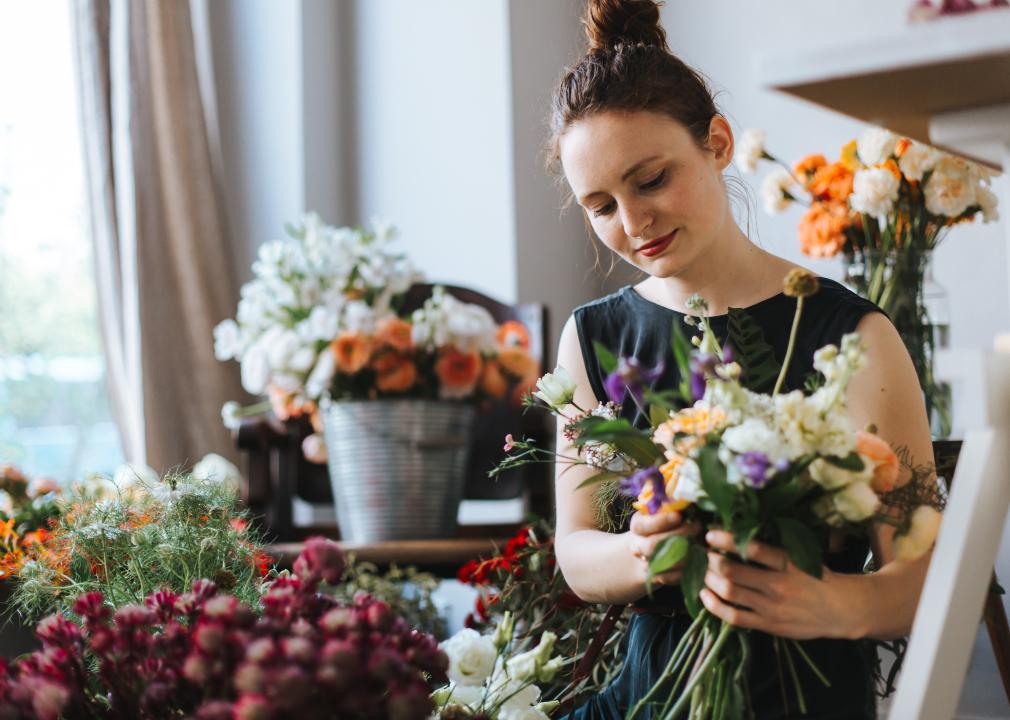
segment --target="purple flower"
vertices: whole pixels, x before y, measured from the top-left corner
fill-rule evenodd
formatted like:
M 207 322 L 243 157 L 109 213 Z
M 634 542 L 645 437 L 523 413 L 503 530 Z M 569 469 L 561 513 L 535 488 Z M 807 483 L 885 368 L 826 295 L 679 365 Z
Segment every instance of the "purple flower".
M 732 347 L 728 344 L 726 344 L 723 349 L 722 360 L 722 364 L 728 364 L 734 362 L 734 353 Z
M 632 476 L 620 480 L 621 493 L 630 497 L 638 497 L 648 483 L 652 484 L 653 493 L 647 504 L 650 514 L 658 512 L 662 505 L 670 500 L 665 490 L 664 478 L 657 467 L 653 466 L 636 471 Z
M 760 488 L 765 486 L 771 478 L 767 472 L 770 466 L 769 457 L 764 453 L 760 451 L 749 451 L 740 455 L 735 459 L 738 467 L 742 473 L 748 480 L 750 485 L 755 488 Z
M 617 403 L 622 403 L 627 392 L 631 393 L 638 404 L 641 404 L 645 387 L 650 386 L 658 380 L 664 369 L 664 365 L 661 361 L 654 368 L 648 369 L 642 367 L 640 361 L 633 357 L 621 357 L 615 370 L 607 376 L 604 382 L 604 388 L 610 401 Z
M 715 369 L 718 363 L 718 359 L 715 355 L 708 353 L 696 352 L 691 355 L 689 362 L 689 366 L 691 373 L 690 382 L 693 399 L 696 401 L 702 398 L 705 392 L 708 377 L 714 375 Z

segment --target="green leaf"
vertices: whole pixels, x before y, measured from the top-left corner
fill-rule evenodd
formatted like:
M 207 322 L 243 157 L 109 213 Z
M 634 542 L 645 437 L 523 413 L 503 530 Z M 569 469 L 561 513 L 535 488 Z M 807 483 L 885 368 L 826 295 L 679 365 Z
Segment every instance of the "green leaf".
M 684 558 L 688 550 L 689 541 L 685 536 L 673 535 L 663 539 L 655 549 L 649 560 L 646 578 L 646 591 L 651 597 L 652 591 L 652 579 L 656 576 L 669 571 Z
M 706 493 L 716 507 L 722 518 L 724 526 L 732 527 L 733 506 L 738 490 L 726 480 L 726 468 L 718 458 L 716 448 L 712 446 L 704 446 L 699 452 L 697 460 L 700 472 L 702 485 Z
M 829 463 L 837 467 L 854 472 L 860 472 L 866 467 L 861 457 L 855 452 L 851 452 L 848 456 L 842 458 L 831 456 L 825 456 L 824 459 Z
M 605 374 L 610 374 L 616 369 L 618 362 L 613 353 L 598 341 L 594 341 L 593 344 L 601 368 Z
M 629 456 L 641 467 L 652 465 L 664 456 L 664 451 L 651 440 L 650 431 L 637 428 L 625 419 L 607 420 L 600 418 L 589 418 L 574 424 L 580 433 L 573 443 L 577 446 L 583 446 L 589 442 L 602 442 L 611 444 L 620 452 Z M 597 420 L 600 422 L 586 422 L 590 420 Z
M 800 500 L 816 486 L 801 480 L 797 477 L 787 482 L 770 486 L 758 493 L 761 517 L 767 520 L 776 517 Z
M 797 567 L 813 577 L 821 578 L 822 560 L 819 538 L 806 524 L 792 518 L 784 517 L 777 517 L 775 522 L 779 532 L 782 545 L 792 561 Z
M 684 567 L 682 573 L 681 586 L 684 597 L 685 605 L 692 618 L 696 618 L 703 608 L 699 595 L 704 586 L 704 578 L 708 569 L 708 555 L 706 550 L 701 546 L 695 543 L 690 543 L 684 561 Z
M 727 342 L 732 348 L 734 359 L 742 368 L 741 381 L 746 388 L 754 392 L 769 393 L 773 390 L 782 365 L 777 360 L 770 344 L 765 340 L 763 331 L 744 309 L 728 308 L 728 329 Z
M 734 528 L 734 540 L 737 548 L 737 552 L 743 560 L 747 561 L 747 547 L 757 534 L 760 528 L 758 524 L 743 524 L 743 526 Z
M 611 472 L 601 472 L 586 479 L 579 484 L 575 489 L 581 489 L 587 486 L 621 478 L 624 476 Z
M 654 404 L 650 404 L 649 410 L 650 424 L 652 428 L 656 428 L 667 420 L 669 416 L 669 412 L 658 405 Z
M 691 372 L 690 367 L 690 356 L 693 348 L 684 334 L 680 320 L 675 318 L 672 323 L 671 340 L 671 347 L 679 372 L 679 393 L 683 402 L 691 404 L 693 400 L 690 383 Z

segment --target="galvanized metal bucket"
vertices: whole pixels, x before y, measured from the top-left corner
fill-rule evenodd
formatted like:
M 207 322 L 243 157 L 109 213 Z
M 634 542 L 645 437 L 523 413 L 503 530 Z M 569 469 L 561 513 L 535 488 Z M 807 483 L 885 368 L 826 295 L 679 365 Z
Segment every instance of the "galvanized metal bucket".
M 455 533 L 458 508 L 462 497 L 469 440 L 475 416 L 475 407 L 461 402 L 420 400 L 378 400 L 323 403 L 322 409 L 330 475 L 338 524 L 343 539 L 355 543 L 452 537 Z

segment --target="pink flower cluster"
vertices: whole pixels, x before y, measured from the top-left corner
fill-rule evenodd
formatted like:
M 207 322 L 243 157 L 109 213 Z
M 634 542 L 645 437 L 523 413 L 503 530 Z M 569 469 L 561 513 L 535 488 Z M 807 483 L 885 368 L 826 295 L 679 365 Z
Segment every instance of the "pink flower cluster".
M 203 720 L 271 720 L 277 718 L 384 718 L 422 720 L 433 712 L 429 683 L 444 683 L 449 661 L 432 636 L 412 629 L 384 603 L 360 594 L 350 606 L 318 592 L 319 582 L 336 583 L 345 565 L 337 544 L 317 537 L 309 541 L 294 566 L 295 573 L 274 579 L 261 598 L 261 615 L 202 579 L 188 593 L 153 592 L 142 605 L 126 605 L 113 613 L 99 592 L 80 595 L 73 607 L 80 624 L 57 613 L 40 621 L 36 631 L 43 648 L 10 665 L 0 662 L 0 719 L 28 718 L 164 718 L 185 716 Z

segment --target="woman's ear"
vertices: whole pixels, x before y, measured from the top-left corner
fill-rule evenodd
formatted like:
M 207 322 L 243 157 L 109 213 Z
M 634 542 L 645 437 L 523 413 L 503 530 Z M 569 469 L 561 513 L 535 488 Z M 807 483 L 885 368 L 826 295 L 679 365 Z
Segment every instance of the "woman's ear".
M 716 114 L 712 119 L 710 123 L 708 142 L 708 147 L 713 156 L 719 171 L 725 170 L 731 162 L 733 157 L 734 141 L 732 130 L 727 120 L 722 115 Z

